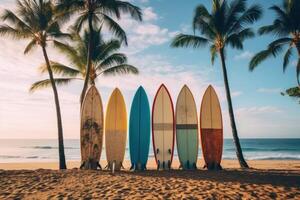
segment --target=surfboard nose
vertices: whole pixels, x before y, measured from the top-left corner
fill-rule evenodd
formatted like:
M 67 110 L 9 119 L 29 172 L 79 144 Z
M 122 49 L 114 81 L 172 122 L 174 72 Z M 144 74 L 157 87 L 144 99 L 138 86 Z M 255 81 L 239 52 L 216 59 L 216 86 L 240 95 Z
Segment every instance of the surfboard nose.
M 118 95 L 122 94 L 120 89 L 117 87 L 113 90 L 112 95 L 114 94 L 118 94 Z
M 159 88 L 159 89 L 164 88 L 166 88 L 166 85 L 163 83 L 162 83 Z

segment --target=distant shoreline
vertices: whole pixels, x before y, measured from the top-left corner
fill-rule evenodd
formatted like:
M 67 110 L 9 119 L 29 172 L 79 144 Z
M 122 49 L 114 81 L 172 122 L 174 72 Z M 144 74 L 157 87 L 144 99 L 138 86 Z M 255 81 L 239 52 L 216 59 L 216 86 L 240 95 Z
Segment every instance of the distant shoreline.
M 58 145 L 56 139 L 29 139 L 25 140 L 17 139 L 12 139 L 8 140 L 0 139 L 0 163 L 31 163 L 58 162 Z M 247 160 L 300 160 L 300 139 L 240 139 L 244 155 Z M 67 161 L 81 161 L 80 143 L 80 139 L 65 139 L 64 144 Z M 234 161 L 236 157 L 235 147 L 232 139 L 224 139 L 222 160 L 230 160 Z M 124 160 L 130 160 L 130 154 L 129 147 L 127 145 Z M 153 148 L 150 144 L 149 151 L 149 160 L 154 158 Z M 202 153 L 201 144 L 199 144 L 198 155 L 198 160 L 202 159 Z M 104 161 L 106 158 L 105 146 L 103 146 L 101 157 Z M 178 160 L 177 151 L 177 147 L 175 144 L 174 154 L 174 158 Z
M 251 168 L 258 169 L 264 169 L 293 170 L 300 170 L 300 160 L 249 160 L 248 162 Z M 23 170 L 21 169 L 27 170 L 46 169 L 50 169 L 54 170 L 58 169 L 58 162 L 22 162 L 18 163 L 17 162 L 13 163 L 0 163 L 0 169 L 3 170 Z M 222 167 L 225 169 L 238 169 L 239 165 L 237 160 L 222 160 Z M 68 161 L 67 164 L 68 169 L 79 168 L 80 164 L 80 161 Z M 148 162 L 147 167 L 148 169 L 152 170 L 156 169 L 155 159 L 151 158 Z M 174 159 L 172 165 L 172 169 L 179 169 L 179 163 L 178 159 Z M 130 167 L 130 161 L 125 159 L 123 163 L 126 171 L 128 171 Z M 202 169 L 204 165 L 203 159 L 199 159 L 197 165 L 198 169 Z M 103 169 L 106 165 L 106 160 L 101 160 L 101 165 Z

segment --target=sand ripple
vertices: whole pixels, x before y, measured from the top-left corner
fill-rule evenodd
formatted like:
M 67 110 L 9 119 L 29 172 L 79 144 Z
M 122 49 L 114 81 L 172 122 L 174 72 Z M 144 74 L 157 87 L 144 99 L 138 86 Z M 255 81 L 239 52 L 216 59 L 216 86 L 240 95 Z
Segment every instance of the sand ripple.
M 82 171 L 77 169 L 62 171 L 40 169 L 33 171 L 28 170 L 8 171 L 0 171 L 0 199 L 300 199 L 300 171 L 264 170 L 249 170 L 245 171 L 237 170 L 224 170 L 220 172 L 213 172 L 201 170 L 193 171 L 185 171 L 175 170 L 160 172 L 154 171 L 136 172 L 122 171 L 113 175 L 106 171 Z

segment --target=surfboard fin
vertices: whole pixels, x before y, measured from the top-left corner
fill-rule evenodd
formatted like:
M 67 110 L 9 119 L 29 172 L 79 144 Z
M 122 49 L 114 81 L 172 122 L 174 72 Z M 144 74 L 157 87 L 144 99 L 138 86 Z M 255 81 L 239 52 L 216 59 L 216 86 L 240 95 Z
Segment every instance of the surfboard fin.
M 142 170 L 142 165 L 139 161 L 136 165 L 137 165 L 136 169 L 137 167 L 137 170 Z
M 168 167 L 169 171 L 171 168 L 171 162 L 172 161 L 168 160 Z
M 196 171 L 197 167 L 196 163 L 193 163 L 193 169 L 195 169 Z
M 170 149 L 168 149 L 169 154 L 172 154 L 172 150 Z
M 81 163 L 83 164 L 80 165 L 80 169 L 84 169 L 83 168 L 85 164 L 85 161 Z
M 100 162 L 97 162 L 97 167 L 101 170 L 102 170 L 102 166 L 101 168 Z
M 162 166 L 163 164 L 163 169 L 165 169 L 165 161 L 163 161 Z
M 141 170 L 147 170 L 146 165 L 147 164 L 142 164 Z
M 214 163 L 208 163 L 207 166 L 208 171 L 209 170 L 213 170 L 214 168 Z
M 215 163 L 210 163 L 206 165 L 207 169 L 210 170 L 222 170 L 222 168 L 220 164 L 213 162 Z
M 130 170 L 134 170 L 135 168 L 135 164 L 132 164 L 130 168 Z
M 159 153 L 159 149 L 157 147 L 156 152 L 157 155 Z
M 157 170 L 161 169 L 160 168 L 160 160 L 158 160 L 157 163 Z
M 112 169 L 112 173 L 114 174 L 115 170 L 115 166 L 116 162 L 114 161 L 113 161 L 111 169 Z
M 219 164 L 215 163 L 214 169 L 217 170 L 222 170 L 222 166 Z
M 120 167 L 121 169 L 125 169 L 125 168 L 122 163 L 121 161 L 120 163 Z

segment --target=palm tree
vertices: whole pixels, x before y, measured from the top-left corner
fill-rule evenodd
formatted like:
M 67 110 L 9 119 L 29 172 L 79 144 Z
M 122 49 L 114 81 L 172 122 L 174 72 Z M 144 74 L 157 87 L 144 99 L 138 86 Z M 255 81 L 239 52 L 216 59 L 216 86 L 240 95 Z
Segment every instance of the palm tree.
M 56 17 L 56 9 L 50 0 L 17 0 L 17 7 L 16 11 L 5 10 L 1 18 L 5 22 L 6 20 L 7 24 L 0 25 L 0 35 L 4 36 L 8 36 L 14 39 L 21 40 L 23 39 L 30 40 L 24 51 L 24 55 L 28 53 L 37 47 L 41 47 L 46 64 L 46 70 L 48 73 L 51 86 L 53 90 L 56 109 L 57 119 L 58 135 L 59 157 L 59 169 L 66 169 L 66 165 L 64 149 L 63 136 L 63 132 L 61 114 L 59 101 L 58 94 L 56 86 L 53 75 L 52 67 L 47 54 L 46 48 L 49 42 L 53 42 L 56 43 L 59 38 L 67 37 L 68 35 L 60 31 L 60 22 Z
M 251 25 L 261 17 L 262 13 L 262 9 L 258 5 L 254 5 L 248 8 L 247 9 L 246 0 L 234 0 L 229 3 L 225 0 L 212 0 L 212 9 L 211 14 L 204 5 L 199 5 L 195 10 L 193 21 L 193 25 L 194 33 L 199 30 L 201 36 L 194 35 L 178 34 L 174 39 L 171 45 L 173 47 L 194 47 L 192 48 L 206 47 L 209 43 L 212 63 L 214 65 L 215 58 L 219 55 L 221 59 L 225 87 L 232 130 L 234 142 L 236 147 L 236 153 L 241 167 L 248 168 L 248 165 L 243 156 L 236 126 L 231 97 L 227 74 L 227 70 L 225 60 L 225 50 L 227 46 L 238 49 L 243 49 L 243 41 L 254 36 L 254 34 L 251 28 L 247 28 L 247 25 Z
M 275 5 L 269 8 L 276 13 L 276 17 L 271 25 L 261 27 L 258 31 L 260 35 L 267 34 L 272 34 L 277 38 L 268 45 L 267 49 L 260 52 L 255 55 L 251 60 L 249 66 L 250 71 L 252 71 L 263 61 L 271 56 L 276 57 L 286 48 L 287 49 L 283 58 L 283 71 L 285 71 L 290 61 L 290 59 L 293 55 L 293 49 L 297 49 L 298 61 L 296 68 L 296 76 L 298 85 L 300 88 L 300 83 L 299 79 L 300 73 L 300 15 L 300 0 L 283 0 L 283 4 L 284 5 L 280 6 Z
M 299 100 L 299 105 L 300 103 L 300 90 L 299 86 L 295 86 L 297 87 L 293 87 L 288 89 L 284 92 L 281 93 L 283 96 L 288 95 L 288 96 L 293 98 L 297 100 Z
M 111 32 L 127 45 L 127 39 L 125 31 L 121 27 L 114 19 L 120 19 L 122 13 L 128 13 L 135 19 L 141 21 L 142 19 L 142 13 L 140 9 L 136 6 L 132 5 L 131 3 L 117 0 L 60 0 L 58 7 L 61 12 L 64 13 L 61 17 L 68 19 L 72 15 L 79 12 L 79 15 L 75 22 L 75 26 L 78 32 L 83 28 L 86 23 L 89 30 L 90 35 L 88 47 L 86 72 L 87 71 L 81 95 L 80 99 L 81 105 L 84 97 L 88 87 L 89 77 L 90 69 L 91 71 L 92 56 L 94 48 L 94 44 L 92 43 L 94 35 L 94 27 L 100 27 L 104 25 L 108 27 Z
M 131 73 L 135 74 L 138 73 L 138 69 L 131 65 L 127 64 L 127 58 L 125 54 L 120 53 L 116 52 L 120 49 L 121 45 L 120 41 L 116 40 L 103 41 L 103 38 L 101 34 L 101 29 L 99 29 L 94 31 L 93 43 L 95 47 L 92 55 L 91 70 L 89 76 L 89 80 L 90 84 L 94 84 L 98 76 L 103 75 L 113 75 L 118 74 Z M 88 52 L 89 34 L 86 30 L 82 38 L 79 33 L 73 30 L 72 35 L 73 40 L 72 45 L 69 45 L 61 43 L 57 43 L 56 45 L 62 53 L 66 55 L 70 62 L 74 67 L 67 66 L 63 64 L 51 61 L 52 67 L 54 73 L 61 76 L 63 78 L 55 78 L 56 85 L 67 84 L 71 81 L 76 80 L 84 80 L 86 73 L 87 56 L 86 56 Z M 51 81 L 49 79 L 45 79 L 34 83 L 29 90 L 33 91 L 42 88 L 51 86 Z M 46 63 L 40 67 L 41 72 L 44 73 L 47 71 Z

